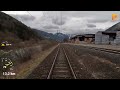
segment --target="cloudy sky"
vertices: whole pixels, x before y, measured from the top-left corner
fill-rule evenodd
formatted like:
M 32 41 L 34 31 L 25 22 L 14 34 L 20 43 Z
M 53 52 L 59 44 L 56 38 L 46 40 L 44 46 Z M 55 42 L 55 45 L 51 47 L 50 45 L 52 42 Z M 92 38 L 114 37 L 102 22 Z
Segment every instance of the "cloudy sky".
M 61 33 L 70 34 L 83 34 L 96 33 L 98 31 L 103 31 L 115 24 L 119 22 L 120 22 L 120 18 L 118 18 L 118 20 L 113 21 L 112 18 L 112 14 L 114 13 L 119 15 L 120 17 L 120 11 L 2 11 L 12 16 L 22 22 L 28 26 L 32 28 L 34 28 L 48 32 L 52 33 L 56 33 L 58 29 Z

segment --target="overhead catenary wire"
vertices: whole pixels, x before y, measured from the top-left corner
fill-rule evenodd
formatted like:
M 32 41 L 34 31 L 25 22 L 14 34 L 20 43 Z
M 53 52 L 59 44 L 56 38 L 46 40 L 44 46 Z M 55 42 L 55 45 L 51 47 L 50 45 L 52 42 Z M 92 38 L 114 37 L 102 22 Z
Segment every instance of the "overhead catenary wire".
M 33 17 L 35 16 L 31 15 L 29 11 L 26 12 L 31 16 Z
M 60 33 L 62 30 L 62 11 L 60 11 L 60 25 L 59 23 L 60 27 L 57 31 L 57 33 Z M 43 16 L 46 17 L 47 17 L 46 13 L 47 14 L 44 10 L 43 12 Z M 34 17 L 29 11 L 25 11 L 31 16 Z M 48 16 L 49 17 L 47 18 L 53 18 L 52 16 Z M 56 12 L 56 17 L 55 18 L 57 18 L 57 14 Z M 49 14 L 48 13 L 48 15 L 49 15 Z
M 46 11 L 41 11 L 43 12 L 43 16 L 46 17 Z

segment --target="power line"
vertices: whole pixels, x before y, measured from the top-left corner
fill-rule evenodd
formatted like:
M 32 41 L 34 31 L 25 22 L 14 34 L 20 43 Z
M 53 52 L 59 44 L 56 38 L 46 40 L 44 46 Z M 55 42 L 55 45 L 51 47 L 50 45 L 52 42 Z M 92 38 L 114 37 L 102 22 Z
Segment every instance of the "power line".
M 45 13 L 47 12 L 43 11 L 43 16 L 46 17 L 46 14 Z
M 30 16 L 35 17 L 29 13 L 29 11 L 27 11 L 27 12 Z

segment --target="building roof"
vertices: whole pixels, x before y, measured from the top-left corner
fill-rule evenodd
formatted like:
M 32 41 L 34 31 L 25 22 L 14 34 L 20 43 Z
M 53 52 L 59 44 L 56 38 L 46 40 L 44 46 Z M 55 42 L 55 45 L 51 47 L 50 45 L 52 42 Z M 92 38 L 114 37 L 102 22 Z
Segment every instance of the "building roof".
M 85 34 L 84 37 L 95 37 L 95 34 Z
M 116 24 L 106 30 L 107 31 L 120 31 L 120 22 Z
M 78 37 L 82 37 L 80 38 L 85 37 L 94 38 L 95 36 L 95 34 L 86 34 L 82 35 L 77 35 L 71 38 L 72 39 L 74 39 Z
M 119 31 L 104 31 L 101 33 L 106 34 L 115 34 Z

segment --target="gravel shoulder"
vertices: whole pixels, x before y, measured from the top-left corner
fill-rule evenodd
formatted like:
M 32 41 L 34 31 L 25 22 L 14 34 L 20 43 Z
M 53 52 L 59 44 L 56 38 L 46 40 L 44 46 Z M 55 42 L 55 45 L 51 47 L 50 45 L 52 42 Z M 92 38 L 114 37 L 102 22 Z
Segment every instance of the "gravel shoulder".
M 100 48 L 111 49 L 116 50 L 120 50 L 120 45 L 101 45 L 89 44 L 76 44 L 68 43 L 71 45 L 76 45 L 80 46 L 78 45 L 83 46 L 96 47 Z
M 61 44 L 62 48 L 63 46 L 65 50 L 66 51 L 69 58 L 72 63 L 74 63 L 75 68 L 74 69 L 78 79 L 120 79 L 120 64 L 119 60 L 120 55 L 116 55 L 107 53 L 105 53 L 98 51 L 93 50 L 85 48 L 79 45 L 67 44 Z M 46 76 L 44 75 L 48 75 L 49 70 L 53 61 L 53 59 L 56 53 L 57 49 L 57 48 L 52 51 L 54 52 L 51 52 L 45 59 L 44 57 L 44 61 L 38 64 L 37 63 L 36 69 L 35 67 L 33 71 L 32 69 L 28 77 L 26 78 L 29 79 L 46 79 Z M 59 57 L 59 58 L 61 61 L 63 57 Z
M 87 72 L 85 73 L 84 74 L 84 77 L 85 75 L 88 80 L 90 78 L 91 80 L 93 76 L 94 79 L 120 79 L 120 63 L 111 62 L 114 61 L 114 58 L 110 60 L 106 57 L 102 56 L 103 57 L 99 56 L 99 53 L 101 52 L 90 51 L 89 49 L 85 49 L 79 46 L 73 45 L 64 45 L 67 49 L 70 54 L 69 55 L 71 54 L 71 58 L 75 59 L 73 60 L 79 63 L 79 67 L 80 65 L 83 70 L 84 68 L 84 73 L 85 71 Z M 96 55 L 93 53 L 97 53 Z M 85 79 L 85 77 L 82 78 Z M 83 75 L 83 72 L 82 73 Z

